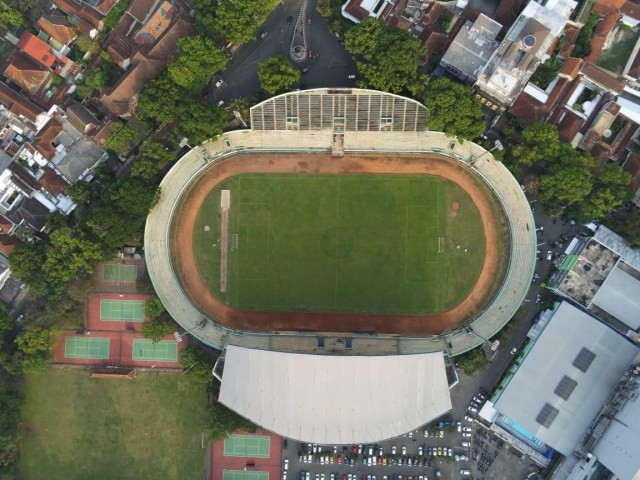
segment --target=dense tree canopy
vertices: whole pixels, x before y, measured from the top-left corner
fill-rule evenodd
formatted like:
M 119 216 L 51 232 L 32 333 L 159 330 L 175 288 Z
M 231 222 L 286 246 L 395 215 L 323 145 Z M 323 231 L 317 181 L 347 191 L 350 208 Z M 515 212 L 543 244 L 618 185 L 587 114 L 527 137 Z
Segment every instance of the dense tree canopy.
M 223 128 L 227 125 L 227 120 L 225 112 L 221 107 L 205 105 L 195 101 L 185 101 L 181 105 L 178 111 L 179 117 L 175 130 L 179 137 L 187 137 L 192 145 L 198 144 L 223 132 Z
M 185 98 L 186 94 L 185 90 L 174 82 L 168 72 L 164 71 L 157 77 L 145 85 L 140 92 L 138 100 L 139 106 L 149 117 L 160 123 L 172 120 L 176 115 L 176 110 L 181 101 Z
M 40 242 L 21 242 L 12 251 L 9 258 L 12 273 L 28 285 L 35 296 L 43 295 L 48 292 L 50 286 L 43 274 L 42 270 L 46 257 L 46 245 Z
M 215 29 L 215 15 L 218 4 L 217 0 L 193 0 L 192 5 L 195 13 L 193 17 L 195 22 L 195 27 L 198 34 L 205 36 L 213 40 L 216 40 L 217 36 Z
M 49 277 L 51 281 L 65 285 L 70 281 L 76 278 L 82 272 L 92 272 L 94 264 L 105 257 L 99 245 L 86 239 L 80 234 L 69 227 L 64 227 L 51 233 L 50 237 L 51 247 L 47 253 L 47 258 L 44 264 L 43 268 L 45 272 Z
M 538 161 L 542 161 L 553 158 L 557 155 L 560 144 L 557 128 L 553 125 L 543 122 L 539 122 L 531 125 L 524 130 L 522 136 L 520 144 L 513 149 L 513 156 L 518 165 L 529 166 Z
M 433 79 L 429 82 L 425 99 L 425 104 L 428 112 L 427 125 L 429 129 L 443 132 L 461 139 L 474 139 L 480 136 L 485 130 L 485 121 L 480 102 L 475 98 L 468 87 L 443 77 Z
M 630 199 L 631 193 L 628 187 L 632 179 L 631 174 L 621 168 L 616 164 L 610 163 L 601 167 L 596 173 L 593 189 L 591 194 L 583 206 L 584 213 L 590 218 L 595 219 L 601 218 Z
M 25 18 L 21 12 L 11 7 L 7 2 L 3 1 L 4 2 L 0 2 L 0 28 L 7 29 L 11 27 L 20 27 L 26 24 Z
M 192 92 L 202 90 L 211 80 L 214 74 L 222 70 L 226 67 L 227 59 L 223 51 L 217 48 L 213 41 L 206 37 L 200 36 L 191 36 L 180 39 L 178 43 L 180 49 L 180 53 L 177 59 L 168 66 L 168 71 L 170 76 L 174 83 Z
M 109 138 L 105 141 L 104 146 L 105 149 L 113 152 L 119 155 L 126 156 L 137 142 L 139 139 L 139 134 L 134 129 L 123 123 L 119 122 L 114 122 L 111 126 Z
M 301 74 L 299 70 L 292 66 L 288 59 L 282 55 L 277 55 L 266 60 L 258 65 L 258 76 L 262 89 L 266 92 L 272 95 L 288 90 L 299 81 Z
M 263 23 L 271 12 L 281 0 L 226 0 L 216 7 L 214 22 L 214 30 L 228 41 L 237 44 L 242 44 L 255 39 L 257 27 Z
M 56 332 L 53 330 L 41 326 L 29 325 L 21 334 L 16 337 L 15 342 L 20 350 L 26 354 L 31 355 L 50 351 L 53 347 L 53 339 Z
M 142 334 L 145 338 L 150 340 L 154 343 L 158 342 L 175 331 L 176 327 L 175 322 L 162 318 L 145 321 L 142 326 Z
M 183 370 L 198 382 L 202 383 L 206 383 L 210 381 L 212 377 L 212 370 L 214 366 L 214 358 L 202 349 L 195 345 L 190 345 L 181 351 L 179 360 Z
M 204 434 L 207 439 L 211 441 L 215 441 L 220 440 L 236 430 L 245 430 L 251 432 L 255 432 L 256 428 L 254 424 L 229 409 L 220 403 L 214 403 L 208 407 L 208 423 L 204 430 Z
M 372 17 L 368 17 L 346 33 L 345 38 L 345 48 L 356 60 L 358 71 L 363 75 L 367 84 L 373 88 L 389 92 L 398 93 L 406 90 L 415 95 L 423 90 L 426 78 L 418 73 L 419 63 L 426 57 L 427 48 L 419 39 L 415 38 L 405 31 L 395 28 L 389 28 L 381 21 Z

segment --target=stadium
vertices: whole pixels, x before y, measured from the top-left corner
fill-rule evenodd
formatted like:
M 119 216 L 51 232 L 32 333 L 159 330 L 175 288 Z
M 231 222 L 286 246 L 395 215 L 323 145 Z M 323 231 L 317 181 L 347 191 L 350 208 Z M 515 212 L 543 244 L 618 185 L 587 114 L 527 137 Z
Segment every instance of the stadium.
M 527 293 L 535 263 L 536 245 L 535 225 L 527 199 L 510 172 L 481 146 L 424 129 L 428 112 L 419 102 L 395 95 L 362 89 L 316 89 L 283 94 L 251 107 L 251 129 L 229 132 L 188 151 L 162 180 L 160 200 L 148 217 L 145 233 L 145 256 L 151 280 L 166 309 L 184 329 L 204 343 L 224 352 L 220 401 L 253 422 L 287 437 L 320 443 L 368 442 L 389 438 L 422 425 L 451 410 L 445 362 L 491 339 L 513 316 Z M 349 398 L 361 398 L 366 407 L 355 412 L 318 393 L 338 388 Z M 421 381 L 407 382 L 407 372 Z

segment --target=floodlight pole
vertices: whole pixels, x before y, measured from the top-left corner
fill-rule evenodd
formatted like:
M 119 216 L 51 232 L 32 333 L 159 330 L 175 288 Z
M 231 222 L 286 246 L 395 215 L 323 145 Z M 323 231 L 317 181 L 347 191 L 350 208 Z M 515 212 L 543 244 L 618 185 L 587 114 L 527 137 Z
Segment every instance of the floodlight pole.
M 500 140 L 495 140 L 494 147 L 487 151 L 486 151 L 477 157 L 473 155 L 471 155 L 470 160 L 470 166 L 474 166 L 477 161 L 485 155 L 492 152 L 497 149 L 497 150 L 502 151 L 504 150 L 504 146 Z
M 174 337 L 179 344 L 181 342 L 183 337 L 191 332 L 197 328 L 204 328 L 207 322 L 206 318 L 202 317 L 193 327 L 182 333 L 180 333 L 177 331 L 173 333 Z

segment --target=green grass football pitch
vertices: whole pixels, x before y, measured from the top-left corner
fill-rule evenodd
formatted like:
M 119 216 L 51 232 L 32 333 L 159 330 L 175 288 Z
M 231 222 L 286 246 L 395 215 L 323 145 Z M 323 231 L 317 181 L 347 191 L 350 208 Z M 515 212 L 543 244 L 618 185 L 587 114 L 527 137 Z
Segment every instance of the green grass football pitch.
M 42 374 L 26 375 L 24 379 L 24 400 L 21 410 L 22 437 L 20 441 L 19 479 L 84 480 L 196 479 L 205 477 L 206 448 L 202 448 L 201 430 L 206 423 L 205 416 L 207 397 L 202 385 L 183 375 L 138 372 L 136 379 L 132 381 L 90 378 L 88 371 L 83 369 L 64 370 L 53 368 Z
M 194 248 L 200 275 L 212 291 L 234 306 L 254 310 L 393 313 L 402 314 L 428 314 L 446 310 L 458 304 L 473 288 L 484 261 L 485 242 L 482 224 L 477 209 L 468 195 L 454 183 L 436 176 L 271 174 L 249 174 L 231 177 L 209 193 L 198 215 L 194 235 Z M 220 192 L 223 188 L 231 190 L 227 292 L 219 293 L 220 238 Z M 459 204 L 455 217 L 451 215 L 453 201 Z

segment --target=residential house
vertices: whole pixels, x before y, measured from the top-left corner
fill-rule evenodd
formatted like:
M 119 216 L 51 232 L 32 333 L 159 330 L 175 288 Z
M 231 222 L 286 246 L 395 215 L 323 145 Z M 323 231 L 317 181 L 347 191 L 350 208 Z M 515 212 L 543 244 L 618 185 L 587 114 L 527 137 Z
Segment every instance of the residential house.
M 532 0 L 518 17 L 504 39 L 487 64 L 475 85 L 480 94 L 492 102 L 506 108 L 512 105 L 525 86 L 538 65 L 546 59 L 547 53 L 553 42 L 562 32 L 568 19 L 576 4 L 573 0 L 551 0 L 544 6 Z
M 27 55 L 33 60 L 42 66 L 52 70 L 58 75 L 65 78 L 71 75 L 75 75 L 78 71 L 78 67 L 69 59 L 53 48 L 48 44 L 39 38 L 27 31 L 25 31 L 22 35 L 17 45 L 18 49 Z
M 467 20 L 458 33 L 442 58 L 440 63 L 449 73 L 465 83 L 474 84 L 498 46 L 496 38 L 502 28 L 502 25 L 481 13 L 473 23 Z
M 70 50 L 70 46 L 77 36 L 73 26 L 69 21 L 66 16 L 55 9 L 42 15 L 37 21 L 35 26 L 39 31 L 38 37 L 47 42 L 57 51 L 62 55 L 66 55 Z
M 12 82 L 28 92 L 30 96 L 36 97 L 44 93 L 50 84 L 52 77 L 51 71 L 46 67 L 36 62 L 22 52 L 15 50 L 10 57 L 8 64 L 4 71 L 4 75 Z
M 137 105 L 137 94 L 144 85 L 158 74 L 173 58 L 176 52 L 178 40 L 184 36 L 191 34 L 194 30 L 191 20 L 187 13 L 183 9 L 171 15 L 171 21 L 165 28 L 163 23 L 158 24 L 162 34 L 151 44 L 146 43 L 151 37 L 145 34 L 136 33 L 134 38 L 140 40 L 141 43 L 134 44 L 133 54 L 127 64 L 128 70 L 113 87 L 105 90 L 99 98 L 100 102 L 115 116 L 128 117 L 134 110 Z M 149 29 L 146 23 L 143 29 Z M 154 15 L 150 18 L 158 18 Z M 162 4 L 159 8 L 164 8 Z
M 71 23 L 82 33 L 88 35 L 92 38 L 96 37 L 103 27 L 103 19 L 105 14 L 94 8 L 86 2 L 71 0 L 52 0 L 55 7 L 71 17 Z

